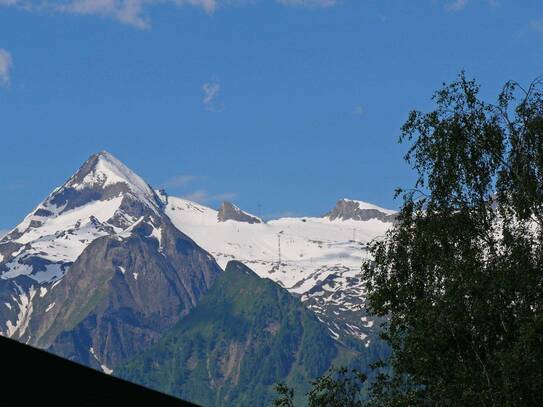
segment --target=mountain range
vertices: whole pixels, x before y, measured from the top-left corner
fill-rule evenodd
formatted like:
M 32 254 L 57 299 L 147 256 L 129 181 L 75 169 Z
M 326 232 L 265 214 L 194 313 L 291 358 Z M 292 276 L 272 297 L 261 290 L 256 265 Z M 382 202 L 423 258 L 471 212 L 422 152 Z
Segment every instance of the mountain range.
M 292 217 L 266 221 L 226 201 L 217 210 L 156 190 L 109 153 L 103 152 L 91 156 L 69 180 L 50 194 L 23 221 L 0 240 L 0 334 L 94 368 L 206 405 L 265 405 L 271 400 L 273 383 L 283 379 L 301 388 L 335 363 L 364 365 L 387 350 L 378 339 L 379 321 L 366 313 L 360 272 L 362 261 L 368 256 L 366 243 L 386 233 L 393 223 L 396 213 L 358 200 L 342 199 L 322 217 Z

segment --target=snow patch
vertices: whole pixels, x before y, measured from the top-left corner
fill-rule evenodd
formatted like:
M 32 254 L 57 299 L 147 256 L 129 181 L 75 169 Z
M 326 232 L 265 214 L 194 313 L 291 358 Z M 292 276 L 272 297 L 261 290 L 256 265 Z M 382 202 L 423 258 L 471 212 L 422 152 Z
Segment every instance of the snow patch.
M 244 263 L 262 277 L 271 279 L 297 294 L 304 294 L 331 274 L 349 273 L 353 276 L 359 273 L 362 262 L 368 255 L 365 245 L 376 237 L 384 235 L 392 224 L 373 219 L 366 221 L 350 220 L 339 222 L 333 222 L 326 218 L 294 217 L 276 219 L 266 223 L 218 222 L 216 210 L 177 197 L 169 197 L 166 212 L 176 227 L 213 255 L 220 266 L 224 269 L 229 260 L 235 259 Z M 279 244 L 281 248 L 281 264 L 279 264 Z M 354 233 L 356 240 L 352 241 Z
M 161 227 L 157 228 L 153 225 L 152 224 L 153 229 L 150 236 L 151 236 L 157 240 L 159 244 L 159 252 L 163 253 L 162 252 L 163 250 L 162 241 L 162 229 L 160 228 Z
M 31 286 L 28 293 L 24 292 L 18 285 L 19 297 L 11 297 L 17 303 L 19 310 L 15 324 L 13 324 L 9 319 L 6 323 L 7 330 L 5 335 L 10 338 L 15 337 L 15 333 L 19 339 L 24 334 L 28 326 L 33 310 L 33 299 L 37 291 L 34 286 Z
M 337 340 L 340 336 L 337 332 L 333 331 L 331 328 L 328 328 L 328 329 L 330 332 L 333 338 Z
M 106 365 L 101 364 L 100 366 L 104 373 L 110 375 L 113 373 L 113 369 L 108 368 Z
M 80 184 L 70 184 L 76 189 L 83 189 L 88 187 L 99 186 L 104 187 L 121 183 L 126 184 L 134 195 L 141 200 L 149 204 L 152 209 L 156 211 L 156 203 L 154 199 L 155 194 L 152 189 L 142 178 L 137 175 L 119 160 L 106 151 L 99 154 L 98 160 L 93 170 L 86 175 Z
M 96 361 L 97 361 L 101 368 L 103 372 L 109 375 L 113 373 L 113 370 L 109 368 L 105 365 L 100 362 L 92 346 L 91 348 L 90 346 L 89 351 Z
M 377 210 L 388 215 L 392 215 L 397 213 L 397 211 L 386 209 L 383 208 L 373 204 L 358 200 L 349 199 L 344 197 L 343 201 L 352 202 L 357 203 L 359 208 L 365 210 Z

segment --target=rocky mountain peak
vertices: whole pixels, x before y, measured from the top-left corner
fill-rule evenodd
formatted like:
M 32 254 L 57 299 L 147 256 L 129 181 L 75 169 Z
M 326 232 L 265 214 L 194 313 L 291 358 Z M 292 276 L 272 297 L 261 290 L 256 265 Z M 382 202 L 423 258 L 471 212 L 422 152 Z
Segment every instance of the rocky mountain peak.
M 61 189 L 70 189 L 78 191 L 93 190 L 96 192 L 101 191 L 108 195 L 129 192 L 136 198 L 152 205 L 160 205 L 161 200 L 156 195 L 153 189 L 140 177 L 136 174 L 123 163 L 107 151 L 102 152 L 92 155 Z
M 174 226 L 164 210 L 165 204 L 147 183 L 111 154 L 101 152 L 91 156 L 64 185 L 56 189 L 9 234 L 0 243 L 0 334 L 65 355 L 79 362 L 111 373 L 110 367 L 139 351 L 154 341 L 192 308 L 211 285 L 220 270 L 213 258 Z
M 343 199 L 338 201 L 333 210 L 323 216 L 333 220 L 348 220 L 367 221 L 372 219 L 376 219 L 385 222 L 393 222 L 396 216 L 396 212 L 394 211 L 382 208 L 375 205 L 360 201 L 348 199 Z
M 165 204 L 145 181 L 110 153 L 103 151 L 91 156 L 64 185 L 56 189 L 14 229 L 0 241 L 0 275 L 4 278 L 11 278 L 22 274 L 30 276 L 39 282 L 57 280 L 92 241 L 102 236 L 130 232 L 133 225 L 139 222 L 150 222 L 159 230 L 164 215 L 162 209 Z
M 218 212 L 217 217 L 219 222 L 224 222 L 230 220 L 252 224 L 259 223 L 264 223 L 261 219 L 242 210 L 230 202 L 224 201 L 221 205 Z

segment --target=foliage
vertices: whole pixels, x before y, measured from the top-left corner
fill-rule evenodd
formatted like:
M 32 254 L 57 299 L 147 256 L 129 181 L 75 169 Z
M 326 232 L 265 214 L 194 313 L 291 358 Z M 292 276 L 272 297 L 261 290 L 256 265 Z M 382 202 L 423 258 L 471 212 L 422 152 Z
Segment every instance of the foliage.
M 362 407 L 366 405 L 364 401 L 364 396 L 362 392 L 363 385 L 367 379 L 366 375 L 355 369 L 349 369 L 341 367 L 336 369 L 332 368 L 324 375 L 312 382 L 312 387 L 307 396 L 308 407 Z M 274 402 L 274 407 L 294 407 L 294 390 L 283 383 L 276 384 L 276 391 L 279 395 Z
M 405 159 L 419 175 L 413 189 L 396 191 L 403 197 L 403 205 L 395 225 L 384 238 L 371 244 L 372 260 L 364 264 L 364 277 L 371 311 L 386 318 L 383 337 L 393 349 L 389 364 L 395 373 L 381 376 L 373 388 L 373 405 L 508 406 L 543 405 L 543 113 L 542 80 L 536 80 L 526 90 L 513 81 L 506 84 L 493 105 L 481 100 L 479 85 L 462 73 L 456 81 L 444 87 L 434 95 L 435 109 L 428 113 L 413 111 L 402 129 L 401 141 L 411 144 Z
M 326 371 L 337 358 L 351 358 L 351 352 L 342 348 L 330 338 L 326 327 L 292 295 L 271 280 L 261 278 L 240 263 L 231 262 L 197 306 L 155 345 L 147 351 L 115 370 L 116 375 L 152 388 L 207 406 L 269 406 L 274 397 L 274 382 L 283 381 L 299 390 L 309 390 L 308 382 Z
M 290 388 L 286 384 L 281 382 L 281 383 L 276 384 L 275 389 L 278 395 L 278 396 L 274 401 L 273 405 L 276 407 L 295 407 L 294 401 L 294 389 Z

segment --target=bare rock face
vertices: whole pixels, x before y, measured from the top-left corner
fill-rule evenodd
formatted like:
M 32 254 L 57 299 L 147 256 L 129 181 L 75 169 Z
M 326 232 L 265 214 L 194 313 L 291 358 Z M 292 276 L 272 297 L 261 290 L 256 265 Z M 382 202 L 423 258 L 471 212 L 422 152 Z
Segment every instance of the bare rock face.
M 15 228 L 0 240 L 0 334 L 49 351 L 91 367 L 110 373 L 157 342 L 178 323 L 182 325 L 185 319 L 215 285 L 222 273 L 214 258 L 183 233 L 184 227 L 174 225 L 167 209 L 168 197 L 164 191 L 158 192 L 108 152 L 101 152 L 90 157 L 76 173 L 47 197 Z M 336 327 L 361 338 L 370 335 L 366 329 L 352 331 L 352 327 L 366 315 L 353 314 L 337 317 L 343 306 L 330 308 L 328 299 L 334 300 L 343 293 L 326 291 L 340 285 L 344 279 L 339 274 L 335 280 L 328 279 L 316 288 L 313 301 L 305 304 Z M 353 220 L 364 221 L 377 219 L 384 222 L 392 222 L 396 213 L 359 201 L 341 200 L 327 216 L 333 221 Z M 217 214 L 211 208 L 207 213 L 222 222 L 264 223 L 260 218 L 244 211 L 229 202 L 224 202 Z M 356 305 L 359 283 L 348 280 L 348 287 Z M 263 326 L 264 332 L 277 333 L 277 323 Z M 311 245 L 317 245 L 320 241 L 306 240 Z M 327 273 L 330 268 L 316 270 Z
M 55 190 L 9 234 L 0 240 L 0 334 L 41 348 L 108 373 L 118 364 L 147 348 L 191 309 L 208 290 L 221 271 L 212 256 L 174 226 L 164 211 L 164 203 L 148 184 L 108 152 L 92 155 L 65 184 Z
M 232 203 L 226 201 L 221 204 L 217 217 L 219 222 L 224 222 L 230 220 L 252 224 L 259 223 L 264 223 L 261 219 L 255 216 L 243 211 Z
M 35 311 L 44 317 L 33 319 L 22 340 L 84 364 L 106 371 L 147 348 L 191 310 L 208 290 L 220 271 L 213 258 L 170 224 L 162 223 L 160 237 L 150 234 L 153 230 L 150 224 L 142 222 L 128 237 L 105 236 L 94 241 L 82 254 L 72 266 L 69 273 L 54 287 L 44 300 L 35 302 Z
M 203 406 L 270 406 L 276 396 L 273 384 L 295 376 L 302 385 L 296 389 L 301 394 L 306 394 L 310 381 L 322 374 L 337 360 L 353 360 L 359 354 L 346 348 L 331 338 L 327 327 L 296 298 L 285 289 L 268 279 L 263 279 L 240 262 L 231 261 L 209 292 L 191 312 L 147 351 L 117 369 L 116 374 L 127 380 L 192 401 Z
M 329 218 L 331 220 L 348 220 L 367 221 L 372 219 L 376 219 L 385 222 L 394 222 L 396 215 L 393 211 L 388 210 L 359 201 L 343 199 L 338 201 L 335 208 L 324 216 Z

